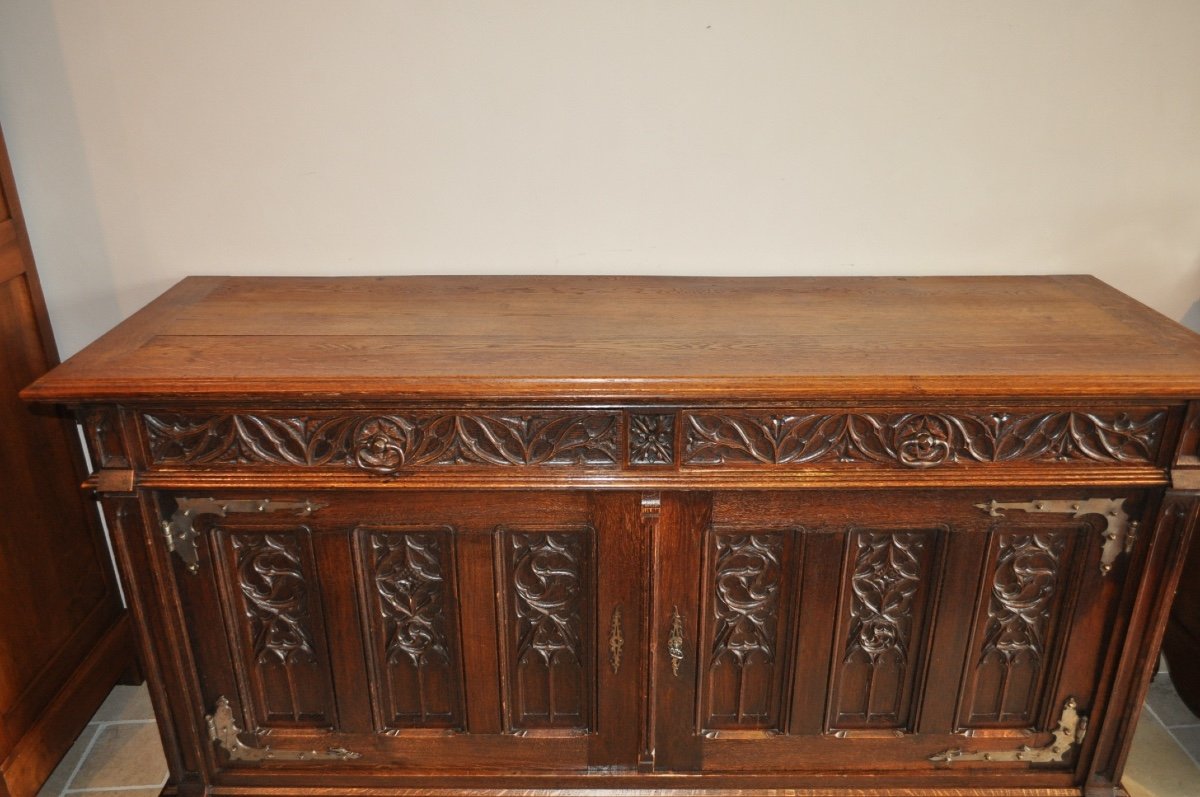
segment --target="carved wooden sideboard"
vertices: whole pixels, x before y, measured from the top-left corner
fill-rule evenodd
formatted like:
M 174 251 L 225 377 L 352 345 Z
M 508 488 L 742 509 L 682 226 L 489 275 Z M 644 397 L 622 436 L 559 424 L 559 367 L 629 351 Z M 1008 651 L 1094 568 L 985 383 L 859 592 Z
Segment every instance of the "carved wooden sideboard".
M 137 626 L 172 776 L 168 795 L 592 794 L 596 793 L 864 795 L 1115 795 L 1200 497 L 1200 338 L 1090 277 L 863 279 L 488 278 L 278 279 L 190 278 L 24 392 L 28 400 L 68 403 L 81 413 Z

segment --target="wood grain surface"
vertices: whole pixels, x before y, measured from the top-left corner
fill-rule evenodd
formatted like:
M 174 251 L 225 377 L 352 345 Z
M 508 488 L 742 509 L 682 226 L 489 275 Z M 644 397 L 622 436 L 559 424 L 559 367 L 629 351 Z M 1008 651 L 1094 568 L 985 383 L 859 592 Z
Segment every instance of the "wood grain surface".
M 506 277 L 188 278 L 24 393 L 27 399 L 56 400 L 304 395 L 325 400 L 419 397 L 466 399 L 620 397 L 641 399 L 739 397 L 1051 396 L 1176 396 L 1200 394 L 1200 337 L 1089 276 L 865 278 Z

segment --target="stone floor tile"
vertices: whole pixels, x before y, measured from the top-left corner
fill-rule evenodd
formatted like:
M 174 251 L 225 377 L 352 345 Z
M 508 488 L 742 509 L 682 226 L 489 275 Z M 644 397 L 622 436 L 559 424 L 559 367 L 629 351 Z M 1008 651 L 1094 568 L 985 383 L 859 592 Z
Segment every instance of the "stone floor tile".
M 150 702 L 148 688 L 144 685 L 138 686 L 117 685 L 113 690 L 94 716 L 93 721 L 98 722 L 132 720 L 154 720 L 155 716 Z
M 71 777 L 98 729 L 96 725 L 89 724 L 76 740 L 38 793 L 38 797 L 58 797 L 62 791 L 66 788 Z
M 1193 726 L 1191 727 L 1178 727 L 1169 729 L 1182 746 L 1196 761 L 1200 761 L 1200 726 Z M 1200 781 L 1196 784 L 1198 793 L 1200 793 Z
M 163 781 L 167 773 L 166 763 L 156 725 L 152 722 L 139 722 L 102 725 L 91 750 L 68 787 L 73 791 L 115 787 L 133 787 L 146 788 Z
M 1147 702 L 1154 711 L 1160 721 L 1169 728 L 1181 725 L 1195 725 L 1200 724 L 1200 719 L 1189 710 L 1179 697 L 1174 688 L 1166 677 L 1160 674 L 1150 688 L 1147 698 Z
M 1134 736 L 1133 743 L 1123 780 L 1123 784 L 1132 797 L 1196 797 L 1200 784 L 1200 770 L 1171 735 L 1169 731 L 1148 712 L 1143 712 Z

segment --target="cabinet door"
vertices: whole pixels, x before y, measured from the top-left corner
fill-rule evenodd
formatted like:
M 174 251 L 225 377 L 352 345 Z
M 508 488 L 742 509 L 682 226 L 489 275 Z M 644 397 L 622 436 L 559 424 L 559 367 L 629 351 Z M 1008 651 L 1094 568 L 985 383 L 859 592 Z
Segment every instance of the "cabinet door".
M 665 498 L 654 553 L 659 574 L 654 618 L 656 763 L 662 770 L 897 770 L 913 775 L 1004 766 L 1059 785 L 1077 762 L 1085 717 L 1095 702 L 1129 556 L 1124 550 L 1148 497 L 1135 492 L 1030 495 L 908 491 L 882 492 L 804 492 L 695 494 Z
M 635 765 L 639 683 L 642 551 L 637 533 L 637 497 L 626 494 L 548 493 L 375 493 L 205 497 L 163 495 L 160 503 L 177 536 L 172 567 L 210 721 L 215 767 L 236 772 L 252 766 L 306 766 L 305 761 L 334 759 L 351 766 L 384 764 L 414 774 L 487 769 L 574 770 Z M 188 570 L 187 528 L 195 532 L 195 573 Z

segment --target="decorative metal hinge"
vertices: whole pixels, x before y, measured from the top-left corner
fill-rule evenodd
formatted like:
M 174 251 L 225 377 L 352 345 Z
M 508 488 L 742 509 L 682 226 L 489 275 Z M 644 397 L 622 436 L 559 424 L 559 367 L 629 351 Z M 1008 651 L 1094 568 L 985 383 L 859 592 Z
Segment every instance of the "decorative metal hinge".
M 214 515 L 223 517 L 232 512 L 261 512 L 294 511 L 297 515 L 306 516 L 326 505 L 307 500 L 300 502 L 278 502 L 267 499 L 251 499 L 219 500 L 211 498 L 192 498 L 180 497 L 175 499 L 177 507 L 169 521 L 162 521 L 161 526 L 168 550 L 176 553 L 185 565 L 188 571 L 194 574 L 199 571 L 199 560 L 197 539 L 198 535 L 194 525 L 196 519 L 202 515 Z
M 929 757 L 931 762 L 951 764 L 955 761 L 1021 762 L 1042 763 L 1063 762 L 1074 747 L 1082 742 L 1085 736 L 1087 727 L 1087 718 L 1079 715 L 1077 711 L 1077 701 L 1072 696 L 1066 702 L 1050 743 L 1041 747 L 1021 746 L 1018 750 L 980 752 L 976 751 L 965 752 L 958 748 L 952 748 Z
M 1029 502 L 1005 503 L 994 500 L 976 506 L 994 517 L 1003 517 L 1003 510 L 1017 510 L 1033 513 L 1072 513 L 1073 518 L 1082 518 L 1090 514 L 1102 515 L 1106 521 L 1100 567 L 1102 575 L 1106 575 L 1111 571 L 1118 556 L 1122 553 L 1131 551 L 1136 540 L 1138 521 L 1130 519 L 1124 508 L 1124 499 L 1092 498 L 1079 500 L 1037 500 Z
M 668 654 L 670 658 L 673 675 L 678 678 L 680 674 L 680 666 L 684 658 L 684 632 L 682 620 L 677 606 L 674 606 L 667 646 Z
M 332 747 L 323 751 L 289 750 L 276 750 L 269 746 L 253 747 L 242 742 L 240 736 L 242 729 L 237 725 L 229 700 L 222 695 L 217 701 L 214 713 L 206 717 L 210 739 L 220 748 L 227 752 L 230 760 L 241 761 L 284 760 L 349 760 L 361 758 L 361 754 L 338 747 Z
M 621 605 L 619 603 L 614 607 L 610 623 L 609 646 L 609 657 L 610 665 L 614 674 L 619 673 L 624 645 L 623 628 Z

